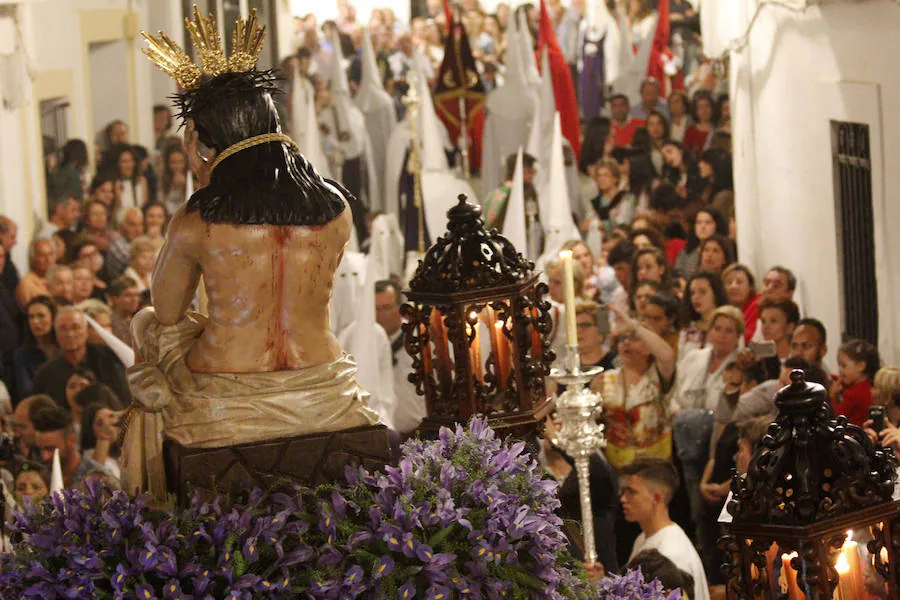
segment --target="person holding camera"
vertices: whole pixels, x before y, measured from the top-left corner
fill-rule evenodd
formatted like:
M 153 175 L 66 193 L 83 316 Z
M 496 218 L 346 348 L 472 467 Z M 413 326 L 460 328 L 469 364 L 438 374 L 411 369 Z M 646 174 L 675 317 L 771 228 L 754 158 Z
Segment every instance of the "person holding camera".
M 866 432 L 873 442 L 893 449 L 895 453 L 900 453 L 900 397 L 900 365 L 880 368 L 873 379 L 873 387 L 872 400 L 874 405 L 868 408 L 867 419 L 863 425 Z

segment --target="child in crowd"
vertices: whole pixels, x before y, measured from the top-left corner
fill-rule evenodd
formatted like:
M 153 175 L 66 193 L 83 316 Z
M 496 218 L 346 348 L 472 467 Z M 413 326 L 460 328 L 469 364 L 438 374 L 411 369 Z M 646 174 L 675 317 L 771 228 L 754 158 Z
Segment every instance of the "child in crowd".
M 837 381 L 832 387 L 831 405 L 835 413 L 845 415 L 850 423 L 861 427 L 867 419 L 867 412 L 872 403 L 872 381 L 880 367 L 881 360 L 877 348 L 868 342 L 861 340 L 854 340 L 841 345 L 838 354 L 839 376 Z

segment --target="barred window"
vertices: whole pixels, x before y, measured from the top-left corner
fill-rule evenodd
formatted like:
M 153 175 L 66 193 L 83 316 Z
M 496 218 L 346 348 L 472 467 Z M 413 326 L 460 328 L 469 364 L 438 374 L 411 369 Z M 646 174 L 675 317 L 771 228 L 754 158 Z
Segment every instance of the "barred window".
M 871 162 L 869 126 L 865 124 L 836 121 L 831 121 L 831 130 L 836 208 L 837 242 L 840 274 L 843 323 L 843 337 L 863 339 L 877 345 L 878 337 L 878 304 L 876 276 Z

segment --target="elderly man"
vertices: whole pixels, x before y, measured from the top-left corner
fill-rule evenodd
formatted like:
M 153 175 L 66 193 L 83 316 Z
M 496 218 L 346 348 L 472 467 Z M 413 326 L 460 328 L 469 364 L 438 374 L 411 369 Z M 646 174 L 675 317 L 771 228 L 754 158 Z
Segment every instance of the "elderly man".
M 80 204 L 78 199 L 70 195 L 63 195 L 55 200 L 52 206 L 50 218 L 40 231 L 37 237 L 40 238 L 50 239 L 57 231 L 72 230 L 78 222 L 80 214 Z
M 46 276 L 49 269 L 56 264 L 56 250 L 52 241 L 48 239 L 38 238 L 31 242 L 29 254 L 30 270 L 20 281 L 15 293 L 15 298 L 20 307 L 24 309 L 27 304 L 35 297 L 42 295 L 50 296 L 50 292 Z
M 125 376 L 124 368 L 114 353 L 107 347 L 88 343 L 88 325 L 82 312 L 74 307 L 68 306 L 60 309 L 56 317 L 55 330 L 60 352 L 58 356 L 41 366 L 35 374 L 33 391 L 36 395 L 41 393 L 49 395 L 61 406 L 67 406 L 65 391 L 67 380 L 77 366 L 82 366 L 95 374 L 98 381 L 110 387 L 117 395 L 124 406 L 131 402 L 131 395 Z
M 66 265 L 53 265 L 47 272 L 46 278 L 50 295 L 57 305 L 64 305 L 71 304 L 73 300 L 74 282 L 72 269 Z
M 143 234 L 143 215 L 140 209 L 132 207 L 123 211 L 119 219 L 119 231 L 121 235 L 114 238 L 111 243 L 107 256 L 107 267 L 110 278 L 121 276 L 129 265 L 130 257 L 130 245 L 133 240 Z

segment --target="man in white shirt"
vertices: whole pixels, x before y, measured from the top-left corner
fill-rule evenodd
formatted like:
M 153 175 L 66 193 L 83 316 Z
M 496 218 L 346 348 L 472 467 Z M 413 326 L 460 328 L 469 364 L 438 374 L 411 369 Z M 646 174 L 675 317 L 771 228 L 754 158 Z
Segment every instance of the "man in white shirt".
M 642 532 L 635 541 L 630 559 L 646 549 L 655 549 L 693 577 L 695 584 L 690 596 L 692 600 L 710 600 L 709 590 L 701 559 L 687 535 L 669 516 L 668 506 L 679 483 L 679 474 L 671 462 L 663 459 L 644 457 L 636 460 L 622 469 L 621 502 L 626 520 L 640 524 Z

